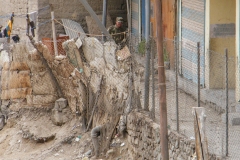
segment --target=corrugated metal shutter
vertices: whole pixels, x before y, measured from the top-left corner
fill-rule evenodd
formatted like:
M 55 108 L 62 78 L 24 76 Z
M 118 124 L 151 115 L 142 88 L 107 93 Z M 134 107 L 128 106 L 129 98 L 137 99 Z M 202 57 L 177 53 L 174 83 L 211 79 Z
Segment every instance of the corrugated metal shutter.
M 200 64 L 200 72 L 201 70 L 200 77 L 201 77 L 200 82 L 203 86 L 204 84 L 204 65 L 205 61 L 204 54 L 205 26 L 205 0 L 182 0 L 181 17 L 182 24 L 181 29 L 182 39 L 182 73 L 184 77 L 197 83 L 197 61 L 198 63 L 197 56 L 197 42 L 200 42 L 201 49 Z
M 132 26 L 131 24 L 132 28 L 131 29 L 133 34 L 136 35 L 140 34 L 139 33 L 139 0 L 132 0 L 131 6 L 132 22 Z
M 80 35 L 80 37 L 84 37 L 86 36 L 84 31 L 79 23 L 76 22 L 68 19 L 61 19 L 63 23 L 64 27 L 66 33 L 70 38 L 71 39 L 79 37 L 79 33 Z

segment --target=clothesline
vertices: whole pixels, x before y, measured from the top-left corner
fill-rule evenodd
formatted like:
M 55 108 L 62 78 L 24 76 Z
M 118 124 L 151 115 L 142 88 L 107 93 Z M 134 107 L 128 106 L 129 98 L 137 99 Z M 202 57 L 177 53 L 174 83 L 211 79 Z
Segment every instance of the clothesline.
M 34 12 L 38 12 L 38 14 L 41 12 L 46 10 L 50 8 L 50 6 L 48 5 L 35 11 L 30 12 L 27 14 Z M 0 18 L 10 18 L 12 14 L 11 12 L 10 14 L 0 15 Z M 18 15 L 14 15 L 15 19 L 17 17 L 22 18 L 26 18 L 26 14 L 20 14 Z

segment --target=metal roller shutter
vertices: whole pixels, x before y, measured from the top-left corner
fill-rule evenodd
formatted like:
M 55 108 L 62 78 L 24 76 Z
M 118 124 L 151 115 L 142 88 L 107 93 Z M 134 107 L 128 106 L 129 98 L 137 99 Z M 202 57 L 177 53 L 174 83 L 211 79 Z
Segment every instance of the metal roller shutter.
M 131 29 L 133 34 L 136 35 L 140 34 L 139 33 L 139 0 L 132 0 L 131 8 L 132 16 L 132 26 L 131 24 L 132 28 Z
M 200 78 L 201 76 L 200 82 L 203 86 L 204 84 L 204 67 L 205 63 L 204 50 L 205 43 L 204 45 L 205 33 L 205 0 L 182 0 L 181 16 L 181 20 L 182 24 L 181 25 L 182 45 L 181 49 L 182 59 L 181 57 L 182 65 L 182 73 L 184 77 L 196 83 L 197 83 L 197 61 L 198 63 L 197 56 L 197 42 L 200 42 L 201 49 L 200 62 Z

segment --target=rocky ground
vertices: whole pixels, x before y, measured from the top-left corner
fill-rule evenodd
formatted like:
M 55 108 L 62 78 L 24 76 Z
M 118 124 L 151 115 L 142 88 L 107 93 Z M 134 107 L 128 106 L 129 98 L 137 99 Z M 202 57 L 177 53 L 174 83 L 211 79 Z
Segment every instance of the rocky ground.
M 90 132 L 85 133 L 80 122 L 79 118 L 74 115 L 70 112 L 70 108 L 65 114 L 67 115 L 68 121 L 61 126 L 54 125 L 51 119 L 51 109 L 21 109 L 17 111 L 11 111 L 9 115 L 8 121 L 4 128 L 0 132 L 0 160 L 43 160 L 41 159 L 50 160 L 71 160 L 82 159 L 86 160 L 90 159 L 93 155 L 93 149 L 91 141 Z M 111 147 L 107 154 L 102 154 L 101 159 L 126 159 L 127 155 L 127 144 L 125 140 L 116 138 L 112 143 Z

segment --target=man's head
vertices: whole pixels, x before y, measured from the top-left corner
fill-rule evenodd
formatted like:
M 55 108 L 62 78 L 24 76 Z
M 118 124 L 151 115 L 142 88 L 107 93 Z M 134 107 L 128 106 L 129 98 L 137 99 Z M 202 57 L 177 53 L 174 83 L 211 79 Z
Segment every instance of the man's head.
M 121 27 L 123 23 L 123 18 L 121 17 L 117 17 L 116 20 L 116 25 L 117 27 Z

